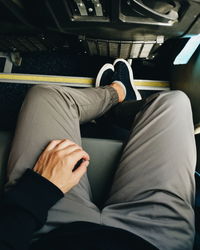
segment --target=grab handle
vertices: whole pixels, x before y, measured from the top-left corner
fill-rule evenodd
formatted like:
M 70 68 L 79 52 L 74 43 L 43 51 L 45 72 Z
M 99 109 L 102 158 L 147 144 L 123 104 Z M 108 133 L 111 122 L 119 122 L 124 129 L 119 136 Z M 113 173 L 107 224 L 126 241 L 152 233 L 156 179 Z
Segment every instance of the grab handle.
M 177 21 L 179 16 L 176 10 L 170 10 L 168 14 L 162 14 L 154 10 L 143 4 L 141 0 L 130 0 L 131 5 L 142 13 L 142 14 L 147 15 L 155 19 L 155 20 L 162 21 Z

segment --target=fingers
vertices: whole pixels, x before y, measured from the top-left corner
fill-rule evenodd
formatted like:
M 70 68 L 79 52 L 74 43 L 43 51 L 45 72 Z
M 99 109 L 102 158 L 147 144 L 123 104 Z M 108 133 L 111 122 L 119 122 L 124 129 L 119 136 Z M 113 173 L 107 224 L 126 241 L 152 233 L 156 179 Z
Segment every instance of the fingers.
M 75 151 L 78 150 L 83 150 L 81 147 L 75 144 L 72 144 L 68 146 L 67 147 L 62 149 L 62 150 L 59 151 L 62 152 L 62 153 L 64 156 L 70 154 Z
M 80 146 L 69 140 L 52 140 L 48 145 L 44 151 L 41 155 L 34 167 L 34 171 L 35 171 L 50 181 L 58 187 L 64 193 L 70 190 L 74 186 L 79 183 L 80 180 L 87 170 L 87 167 L 89 164 L 90 157 Z M 78 168 L 74 170 L 75 164 L 81 160 L 82 158 L 83 160 Z
M 66 160 L 71 162 L 70 163 L 69 165 L 72 171 L 74 168 L 74 167 L 78 161 L 82 159 L 86 161 L 89 161 L 90 159 L 89 155 L 84 151 L 79 149 L 74 151 L 69 155 L 67 155 Z
M 71 141 L 67 139 L 62 139 L 64 140 L 52 140 L 48 145 L 45 150 L 49 151 L 54 149 L 57 150 L 61 150 L 69 146 L 76 145 L 76 147 L 82 149 L 80 146 Z
M 56 150 L 61 150 L 67 147 L 73 145 L 77 145 L 75 146 L 82 148 L 80 146 L 71 141 L 67 139 L 63 139 L 65 140 L 61 140 L 60 143 L 56 145 Z
M 89 155 L 78 145 L 71 141 L 67 139 L 63 139 L 65 140 L 55 140 L 51 141 L 45 150 L 45 151 L 49 151 L 53 150 L 56 151 L 59 157 L 63 158 L 63 160 L 66 160 L 66 164 L 68 164 L 72 170 L 78 161 L 82 159 L 86 161 L 89 161 L 90 159 Z
M 89 161 L 83 161 L 79 167 L 73 172 L 74 177 L 77 183 L 78 182 L 79 182 L 82 176 L 86 173 L 88 165 L 89 165 Z
M 45 150 L 48 151 L 49 151 L 55 148 L 61 141 L 62 140 L 52 140 L 48 145 Z
M 82 149 L 82 147 L 67 139 L 66 140 L 62 140 L 58 145 L 57 143 L 56 150 L 58 150 L 63 153 L 62 154 L 66 156 L 66 155 L 70 155 L 76 162 L 80 160 L 80 159 L 89 160 L 90 158 L 88 154 Z

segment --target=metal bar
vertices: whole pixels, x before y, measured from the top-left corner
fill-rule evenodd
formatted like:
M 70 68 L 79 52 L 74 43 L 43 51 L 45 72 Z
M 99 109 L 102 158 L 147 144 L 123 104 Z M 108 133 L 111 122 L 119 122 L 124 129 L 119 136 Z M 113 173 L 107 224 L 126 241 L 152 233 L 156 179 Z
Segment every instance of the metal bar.
M 97 55 L 98 51 L 97 53 L 97 47 L 95 41 L 88 41 L 88 46 L 90 54 L 91 55 Z
M 117 59 L 118 55 L 118 50 L 119 44 L 118 43 L 114 43 L 109 41 L 109 56 L 115 58 L 116 57 Z
M 130 65 L 132 66 L 133 59 L 130 58 L 127 60 Z
M 198 125 L 195 125 L 195 135 L 200 134 L 200 124 L 196 124 Z
M 142 47 L 142 44 L 140 43 L 134 43 L 133 42 L 131 51 L 130 56 L 132 58 L 138 58 L 140 52 Z
M 154 80 L 140 79 L 136 79 L 135 78 L 134 83 L 137 87 L 138 89 L 141 86 L 154 87 L 169 88 L 170 88 L 170 85 L 168 81 Z
M 53 84 L 70 86 L 81 87 L 91 87 L 91 86 L 93 83 L 93 78 L 81 77 L 82 78 L 77 77 L 53 76 L 44 75 L 24 74 L 5 74 L 1 73 L 0 76 L 0 82 L 10 82 L 28 84 Z
M 125 59 L 129 58 L 130 54 L 130 45 L 132 44 L 127 44 L 121 43 L 120 50 L 120 58 L 125 58 Z
M 60 76 L 39 75 L 23 74 L 13 74 L 15 73 L 10 74 L 0 73 L 0 82 L 5 83 L 10 83 L 31 84 L 51 84 L 67 86 L 74 87 L 90 87 L 94 86 L 95 80 L 95 78 L 83 77 Z M 138 89 L 143 90 L 169 90 L 169 82 L 166 81 L 146 80 L 135 79 L 134 82 Z
M 3 72 L 6 73 L 11 73 L 12 71 L 13 64 L 10 58 L 8 57 L 6 57 L 6 59 Z
M 4 66 L 3 73 L 11 73 L 12 71 L 13 64 L 9 55 L 10 54 L 0 52 L 0 56 L 1 58 L 5 58 L 5 62 Z
M 98 45 L 100 54 L 102 56 L 108 56 L 108 51 L 107 42 L 105 41 L 98 41 Z
M 142 58 L 147 58 L 149 55 L 152 48 L 154 44 L 146 43 L 144 43 L 144 44 L 139 57 Z
M 103 13 L 102 6 L 99 0 L 92 0 L 92 2 L 94 5 L 95 11 L 97 16 L 103 16 Z
M 83 1 L 81 0 L 75 0 L 76 3 L 79 10 L 81 16 L 88 16 L 87 10 L 85 5 Z
M 146 86 L 137 86 L 137 89 L 140 90 L 156 91 L 168 91 L 171 89 L 168 87 L 160 87 Z

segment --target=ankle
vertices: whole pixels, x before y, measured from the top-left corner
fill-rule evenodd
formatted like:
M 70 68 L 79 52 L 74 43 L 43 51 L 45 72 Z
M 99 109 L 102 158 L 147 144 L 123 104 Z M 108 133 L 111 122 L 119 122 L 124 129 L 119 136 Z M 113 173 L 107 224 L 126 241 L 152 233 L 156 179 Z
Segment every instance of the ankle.
M 114 88 L 116 91 L 118 95 L 119 102 L 123 102 L 125 98 L 125 94 L 126 95 L 123 88 L 120 84 L 114 82 L 111 84 L 109 85 Z

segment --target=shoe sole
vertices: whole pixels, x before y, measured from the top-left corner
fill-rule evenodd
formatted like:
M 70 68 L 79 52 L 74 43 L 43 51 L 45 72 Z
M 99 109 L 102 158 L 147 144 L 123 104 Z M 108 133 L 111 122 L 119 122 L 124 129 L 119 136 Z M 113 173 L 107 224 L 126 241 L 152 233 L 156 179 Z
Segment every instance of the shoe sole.
M 112 64 L 106 63 L 100 70 L 97 76 L 96 80 L 95 87 L 99 87 L 100 85 L 101 78 L 103 74 L 106 70 L 111 69 L 114 73 L 114 66 Z M 112 83 L 107 83 L 110 84 Z
M 139 92 L 134 84 L 134 81 L 132 69 L 130 64 L 124 59 L 116 59 L 113 64 L 114 67 L 116 63 L 121 61 L 121 62 L 125 63 L 127 67 L 129 72 L 129 76 L 131 84 L 132 87 L 134 91 L 136 96 L 136 100 L 141 100 L 142 98 Z

